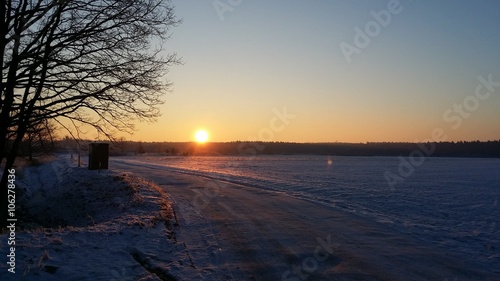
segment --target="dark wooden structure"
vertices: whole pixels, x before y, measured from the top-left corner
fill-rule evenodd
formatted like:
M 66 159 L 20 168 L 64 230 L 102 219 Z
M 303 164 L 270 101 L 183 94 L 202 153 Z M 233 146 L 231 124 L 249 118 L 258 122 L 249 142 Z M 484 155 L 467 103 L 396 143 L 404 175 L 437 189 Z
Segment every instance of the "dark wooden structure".
M 90 143 L 89 146 L 89 161 L 88 166 L 89 170 L 104 169 L 108 169 L 109 149 L 109 144 L 107 143 Z

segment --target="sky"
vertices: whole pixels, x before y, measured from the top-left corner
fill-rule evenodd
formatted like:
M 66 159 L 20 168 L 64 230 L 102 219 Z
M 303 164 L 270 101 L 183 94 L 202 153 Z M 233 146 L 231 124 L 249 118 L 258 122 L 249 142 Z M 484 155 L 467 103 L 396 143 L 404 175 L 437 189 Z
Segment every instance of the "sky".
M 418 141 L 439 140 L 500 140 L 500 32 L 499 1 L 452 1 L 382 0 L 378 1 L 218 0 L 213 1 L 173 0 L 177 16 L 183 23 L 172 29 L 171 39 L 165 43 L 165 52 L 177 52 L 185 64 L 171 67 L 167 77 L 173 84 L 172 91 L 166 94 L 161 116 L 154 124 L 140 123 L 136 132 L 126 139 L 146 141 L 193 141 L 197 130 L 204 129 L 209 133 L 209 141 L 219 142 L 234 141 L 341 142 Z M 443 133 L 436 140 L 436 129 Z

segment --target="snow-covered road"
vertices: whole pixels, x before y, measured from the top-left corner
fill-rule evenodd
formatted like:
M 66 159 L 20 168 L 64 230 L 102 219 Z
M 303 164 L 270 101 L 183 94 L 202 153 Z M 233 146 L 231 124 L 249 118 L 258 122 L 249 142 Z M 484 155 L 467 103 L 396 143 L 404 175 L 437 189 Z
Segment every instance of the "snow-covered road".
M 407 236 L 376 222 L 312 202 L 295 198 L 279 193 L 214 180 L 208 178 L 172 172 L 164 167 L 120 158 L 112 158 L 110 167 L 133 172 L 160 185 L 172 196 L 179 225 L 176 230 L 176 242 L 185 244 L 192 261 L 192 265 L 209 280 L 413 280 L 500 280 L 481 271 L 481 266 L 470 261 L 456 258 L 451 254 L 434 249 L 426 243 Z

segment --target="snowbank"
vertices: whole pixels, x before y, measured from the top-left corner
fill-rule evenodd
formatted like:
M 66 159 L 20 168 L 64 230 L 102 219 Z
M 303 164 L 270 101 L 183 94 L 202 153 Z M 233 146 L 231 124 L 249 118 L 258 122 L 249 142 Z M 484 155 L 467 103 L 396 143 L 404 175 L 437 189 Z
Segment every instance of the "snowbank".
M 183 245 L 178 245 L 175 238 L 176 222 L 169 196 L 154 184 L 129 173 L 105 170 L 99 171 L 90 171 L 83 167 L 79 168 L 65 156 L 46 164 L 25 169 L 21 178 L 16 182 L 19 193 L 24 190 L 22 198 L 18 198 L 18 228 L 16 232 L 16 257 L 15 274 L 7 271 L 8 267 L 6 257 L 7 233 L 0 235 L 2 251 L 0 267 L 0 280 L 181 280 L 198 279 L 197 274 L 190 266 L 190 258 Z

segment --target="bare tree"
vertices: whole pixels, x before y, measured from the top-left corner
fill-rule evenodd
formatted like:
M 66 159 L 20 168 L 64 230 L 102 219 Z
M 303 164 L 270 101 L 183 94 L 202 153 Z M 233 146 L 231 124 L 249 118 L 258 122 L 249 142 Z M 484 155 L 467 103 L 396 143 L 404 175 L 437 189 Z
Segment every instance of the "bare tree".
M 46 119 L 44 119 L 37 123 L 30 125 L 25 134 L 23 141 L 24 150 L 24 154 L 28 156 L 30 161 L 33 161 L 33 153 L 50 153 L 55 148 L 54 139 L 54 134 L 58 127 L 52 122 Z M 21 150 L 21 155 L 23 153 Z
M 62 119 L 67 119 L 77 127 L 86 123 L 105 136 L 111 136 L 111 130 L 129 131 L 133 129 L 133 123 L 137 120 L 153 121 L 159 115 L 158 106 L 163 103 L 162 94 L 171 86 L 164 76 L 170 66 L 179 62 L 175 54 L 165 54 L 162 43 L 169 37 L 169 29 L 178 23 L 173 12 L 173 7 L 170 0 L 0 0 L 0 45 L 2 73 L 0 84 L 0 165 L 5 160 L 5 168 L 1 183 L 2 195 L 1 213 L 2 222 L 6 212 L 7 172 L 13 165 L 21 142 L 31 124 L 36 124 L 44 120 L 54 119 L 61 124 L 69 124 Z

